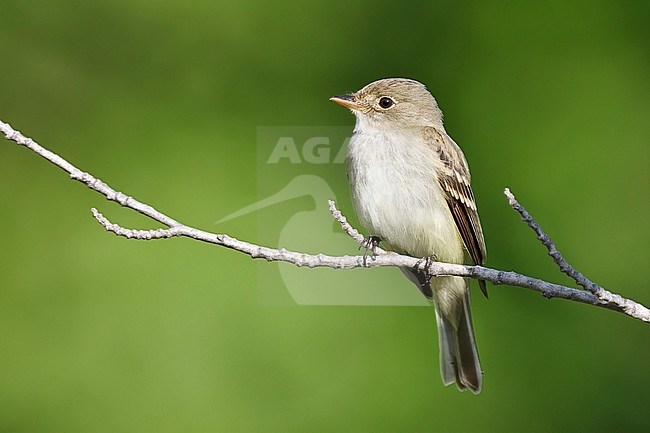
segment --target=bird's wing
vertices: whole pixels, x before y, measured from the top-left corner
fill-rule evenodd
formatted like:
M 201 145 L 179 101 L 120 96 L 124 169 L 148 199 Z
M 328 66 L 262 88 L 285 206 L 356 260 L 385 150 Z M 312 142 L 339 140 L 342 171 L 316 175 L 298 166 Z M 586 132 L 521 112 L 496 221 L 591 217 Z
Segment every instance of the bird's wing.
M 438 172 L 438 181 L 445 193 L 447 203 L 455 221 L 464 243 L 474 264 L 481 265 L 486 262 L 486 248 L 482 229 L 478 214 L 474 196 L 471 186 L 471 177 L 466 160 L 461 149 L 445 132 L 429 126 L 425 131 L 425 137 L 438 154 L 441 162 L 441 168 Z M 487 297 L 487 292 L 484 281 L 478 280 L 482 291 Z

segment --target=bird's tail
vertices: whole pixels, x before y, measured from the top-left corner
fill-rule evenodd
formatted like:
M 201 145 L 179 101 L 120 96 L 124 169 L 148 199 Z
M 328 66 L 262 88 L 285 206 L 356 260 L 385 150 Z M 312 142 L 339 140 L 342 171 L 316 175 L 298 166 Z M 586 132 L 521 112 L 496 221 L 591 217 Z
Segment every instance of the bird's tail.
M 476 394 L 480 393 L 482 385 L 482 372 L 477 351 L 470 309 L 469 284 L 467 280 L 457 277 L 436 277 L 428 282 L 425 274 L 406 268 L 401 268 L 403 272 L 435 306 L 439 342 L 440 368 L 443 382 L 446 386 L 455 382 L 460 391 L 469 389 Z M 434 283 L 434 289 L 430 286 Z
M 434 302 L 435 306 L 439 341 L 440 367 L 442 379 L 446 386 L 455 382 L 460 391 L 468 389 L 476 394 L 480 393 L 482 385 L 482 372 L 477 351 L 472 322 L 469 301 L 469 288 L 466 289 L 462 302 L 462 311 L 458 314 L 459 318 L 457 324 L 451 321 L 441 309 L 438 302 Z

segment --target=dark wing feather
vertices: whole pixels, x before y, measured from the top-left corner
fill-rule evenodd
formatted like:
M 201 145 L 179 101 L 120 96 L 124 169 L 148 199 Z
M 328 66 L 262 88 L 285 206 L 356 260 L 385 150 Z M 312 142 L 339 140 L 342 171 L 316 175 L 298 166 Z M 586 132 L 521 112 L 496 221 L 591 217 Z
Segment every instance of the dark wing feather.
M 471 185 L 471 178 L 467 164 L 461 149 L 446 133 L 433 128 L 426 128 L 426 139 L 430 141 L 440 158 L 442 169 L 438 170 L 439 174 L 438 180 L 445 194 L 448 205 L 466 248 L 474 264 L 481 265 L 486 262 L 486 250 L 484 238 Z M 478 280 L 482 292 L 487 298 L 487 289 L 483 280 Z

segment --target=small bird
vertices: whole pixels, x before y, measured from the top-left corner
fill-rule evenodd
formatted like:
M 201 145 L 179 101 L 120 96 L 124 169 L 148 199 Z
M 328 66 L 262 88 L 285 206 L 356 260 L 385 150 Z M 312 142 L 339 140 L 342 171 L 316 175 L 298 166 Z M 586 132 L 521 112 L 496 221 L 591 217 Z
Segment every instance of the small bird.
M 445 131 L 442 112 L 434 98 L 420 81 L 402 78 L 390 78 L 372 82 L 355 93 L 329 98 L 334 102 L 351 109 L 357 120 L 347 153 L 347 170 L 353 206 L 362 226 L 372 235 L 364 243 L 371 250 L 380 240 L 386 248 L 402 254 L 443 262 L 463 264 L 467 253 L 474 264 L 482 265 L 486 259 L 486 247 L 470 180 L 470 172 L 462 150 Z M 468 281 L 460 277 L 437 277 L 432 279 L 424 272 L 403 268 L 403 272 L 435 306 L 439 340 L 441 375 L 445 386 L 455 382 L 460 391 L 468 389 L 478 395 L 482 387 L 482 375 L 471 318 Z M 482 292 L 487 296 L 485 281 L 479 281 Z

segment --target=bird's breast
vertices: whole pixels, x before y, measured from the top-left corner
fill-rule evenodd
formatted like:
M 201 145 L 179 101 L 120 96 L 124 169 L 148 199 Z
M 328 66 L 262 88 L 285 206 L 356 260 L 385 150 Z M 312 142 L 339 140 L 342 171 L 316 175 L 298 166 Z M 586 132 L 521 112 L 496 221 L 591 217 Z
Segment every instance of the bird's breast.
M 355 131 L 349 145 L 347 167 L 353 205 L 361 223 L 371 235 L 378 236 L 395 250 L 419 257 L 435 255 L 442 261 L 463 263 L 463 248 L 461 239 L 441 188 L 437 180 L 436 170 L 441 164 L 436 152 L 420 137 L 401 134 L 389 134 L 371 130 L 367 131 Z

